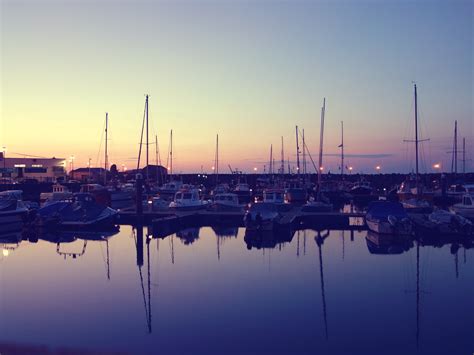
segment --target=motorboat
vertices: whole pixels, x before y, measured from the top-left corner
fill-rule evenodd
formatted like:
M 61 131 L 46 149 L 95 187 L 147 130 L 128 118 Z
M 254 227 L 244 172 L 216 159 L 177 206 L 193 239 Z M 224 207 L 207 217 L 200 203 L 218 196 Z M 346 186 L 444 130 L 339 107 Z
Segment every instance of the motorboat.
M 282 217 L 281 210 L 277 204 L 265 202 L 260 202 L 252 205 L 246 213 L 244 217 L 244 222 L 247 229 L 260 230 L 273 230 L 281 219 Z
M 8 190 L 6 191 L 0 192 L 0 231 L 7 231 L 20 229 L 25 221 L 27 220 L 29 211 L 26 205 L 22 200 L 22 190 Z
M 440 209 L 438 209 L 429 214 L 416 214 L 410 215 L 410 219 L 412 220 L 416 233 L 427 233 L 439 235 L 471 235 L 474 230 L 474 227 L 472 222 L 466 218 L 458 214 Z
M 218 193 L 213 196 L 213 200 L 209 207 L 213 210 L 218 210 L 223 211 L 227 210 L 236 211 L 242 211 L 246 205 L 240 203 L 239 200 L 238 195 L 234 193 Z
M 169 209 L 182 210 L 198 210 L 206 208 L 208 206 L 209 202 L 200 198 L 199 191 L 198 189 L 184 189 L 175 193 L 174 199 L 169 205 Z
M 350 194 L 359 196 L 362 195 L 371 195 L 373 192 L 373 187 L 372 187 L 370 182 L 365 180 L 360 180 L 353 184 L 349 191 Z
M 228 184 L 218 184 L 211 192 L 211 196 L 216 196 L 214 195 L 228 193 L 230 189 Z
M 469 219 L 474 220 L 474 194 L 465 194 L 462 198 L 461 202 L 453 205 L 451 208 L 451 210 L 460 215 L 464 217 Z
M 78 228 L 114 227 L 119 213 L 115 210 L 97 203 L 93 195 L 86 193 L 76 193 L 71 201 L 57 201 L 46 205 L 38 210 L 35 222 L 37 226 L 47 227 Z
M 43 206 L 54 201 L 67 200 L 71 199 L 73 197 L 73 193 L 69 190 L 69 188 L 63 185 L 59 184 L 56 184 L 52 185 L 52 192 L 44 192 L 40 194 L 40 206 Z
M 124 184 L 122 185 L 108 186 L 107 189 L 110 195 L 110 203 L 111 207 L 116 208 L 120 208 L 127 207 L 133 204 L 135 193 L 135 186 L 132 184 Z
M 305 203 L 307 199 L 307 190 L 301 183 L 297 181 L 292 181 L 294 182 L 289 182 L 286 184 L 285 191 L 285 198 L 288 203 Z
M 178 180 L 174 180 L 164 184 L 160 187 L 159 186 L 157 190 L 159 194 L 163 196 L 168 195 L 174 196 L 183 186 L 183 182 Z
M 85 184 L 81 186 L 80 191 L 82 193 L 87 193 L 93 195 L 95 202 L 104 206 L 111 206 L 111 194 L 109 190 L 105 187 L 103 185 L 97 184 Z
M 246 183 L 242 183 L 238 182 L 232 191 L 233 193 L 237 194 L 241 203 L 246 203 L 250 202 L 252 194 L 252 190 L 248 184 Z
M 266 189 L 264 190 L 263 191 L 263 202 L 277 204 L 282 204 L 286 203 L 285 196 L 285 191 L 281 189 Z
M 369 205 L 365 219 L 369 230 L 377 233 L 386 234 L 390 234 L 407 235 L 411 234 L 412 228 L 411 222 L 406 211 L 401 204 L 397 202 L 381 201 L 372 201 Z
M 333 209 L 333 205 L 328 201 L 315 199 L 314 197 L 311 197 L 307 203 L 302 207 L 302 212 L 331 212 Z
M 455 201 L 457 202 L 461 202 L 462 198 L 465 194 L 474 194 L 474 184 L 453 184 L 447 189 L 446 194 L 447 196 L 451 198 Z
M 404 207 L 408 214 L 409 213 L 431 213 L 433 210 L 433 206 L 429 201 L 415 197 L 410 199 L 401 201 L 402 206 Z

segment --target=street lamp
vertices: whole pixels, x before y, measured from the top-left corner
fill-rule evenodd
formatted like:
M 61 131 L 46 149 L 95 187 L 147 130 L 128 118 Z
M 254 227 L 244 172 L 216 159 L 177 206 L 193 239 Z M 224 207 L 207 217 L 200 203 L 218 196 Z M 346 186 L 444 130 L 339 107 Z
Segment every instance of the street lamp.
M 441 168 L 441 164 L 439 163 L 435 163 L 433 166 L 434 169 L 439 170 Z
M 375 168 L 379 174 L 381 171 L 381 166 L 379 165 L 378 164 Z
M 348 168 L 350 175 L 352 172 L 353 168 L 354 167 L 350 166 Z

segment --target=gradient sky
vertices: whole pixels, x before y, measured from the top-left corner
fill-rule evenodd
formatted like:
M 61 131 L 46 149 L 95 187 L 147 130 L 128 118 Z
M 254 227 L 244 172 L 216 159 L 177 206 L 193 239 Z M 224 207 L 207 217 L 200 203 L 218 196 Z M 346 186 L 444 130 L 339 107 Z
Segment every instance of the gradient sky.
M 340 122 L 344 121 L 347 162 L 357 172 L 374 172 L 375 165 L 381 165 L 384 172 L 409 172 L 414 166 L 414 147 L 402 141 L 413 137 L 413 81 L 417 82 L 422 136 L 432 139 L 423 145 L 423 168 L 430 170 L 433 163 L 441 162 L 445 170 L 449 170 L 454 120 L 458 120 L 460 139 L 466 137 L 469 158 L 474 159 L 473 92 L 473 1 L 467 1 L 104 1 L 41 1 L 1 0 L 1 111 L 0 144 L 7 147 L 7 154 L 19 153 L 42 156 L 76 157 L 75 166 L 85 166 L 90 157 L 94 166 L 103 162 L 100 144 L 106 110 L 110 119 L 109 161 L 130 168 L 136 165 L 145 94 L 150 94 L 150 132 L 158 135 L 162 159 L 166 160 L 170 128 L 174 131 L 174 172 L 210 171 L 213 164 L 216 132 L 220 137 L 220 169 L 227 171 L 227 164 L 248 172 L 255 166 L 261 171 L 269 156 L 269 147 L 273 143 L 276 160 L 280 155 L 280 136 L 285 136 L 285 156 L 295 159 L 295 124 L 305 129 L 307 143 L 316 161 L 319 142 L 319 120 L 323 96 L 327 98 L 325 141 L 325 169 L 337 173 L 339 162 Z M 472 170 L 474 163 L 470 160 L 467 169 Z

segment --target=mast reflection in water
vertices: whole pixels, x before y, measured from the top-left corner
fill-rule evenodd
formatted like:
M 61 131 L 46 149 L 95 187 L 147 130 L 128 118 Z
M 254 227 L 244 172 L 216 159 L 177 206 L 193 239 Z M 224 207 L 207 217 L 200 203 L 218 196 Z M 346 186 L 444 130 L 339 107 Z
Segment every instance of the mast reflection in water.
M 426 236 L 417 240 L 385 237 L 362 231 L 313 231 L 247 232 L 242 228 L 223 226 L 191 228 L 154 239 L 146 226 L 122 226 L 119 232 L 93 234 L 65 232 L 40 235 L 11 232 L 0 235 L 0 315 L 0 352 L 13 348 L 45 346 L 51 350 L 60 348 L 131 353 L 283 353 L 287 354 L 316 352 L 336 354 L 357 353 L 371 354 L 390 353 L 470 353 L 474 349 L 473 332 L 474 267 L 472 242 L 434 239 Z

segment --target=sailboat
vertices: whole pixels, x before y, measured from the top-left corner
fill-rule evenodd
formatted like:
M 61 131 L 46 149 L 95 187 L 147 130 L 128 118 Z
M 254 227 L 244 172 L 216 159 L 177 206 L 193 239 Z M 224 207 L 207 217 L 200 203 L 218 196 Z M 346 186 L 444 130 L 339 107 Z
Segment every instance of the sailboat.
M 414 113 L 415 135 L 415 141 L 405 140 L 405 142 L 415 142 L 415 149 L 416 171 L 414 176 L 411 174 L 405 182 L 401 184 L 401 185 L 397 192 L 399 199 L 402 203 L 403 207 L 412 212 L 419 212 L 423 213 L 432 211 L 432 207 L 430 202 L 433 198 L 433 192 L 423 187 L 420 182 L 419 169 L 419 143 L 426 140 L 420 140 L 418 137 L 418 113 L 417 90 L 416 84 L 414 84 L 414 92 L 415 106 Z
M 297 180 L 291 180 L 286 182 L 285 195 L 285 199 L 290 203 L 302 203 L 306 202 L 307 198 L 307 192 L 300 178 L 300 173 L 301 169 L 299 155 L 300 157 L 299 136 L 298 126 L 296 126 L 296 146 L 297 168 L 296 166 L 297 174 Z
M 316 194 L 316 198 L 311 199 L 303 206 L 302 211 L 305 212 L 322 212 L 331 211 L 333 207 L 330 203 L 323 201 L 323 197 L 321 193 L 322 181 L 323 155 L 323 144 L 324 130 L 325 108 L 325 97 L 323 100 L 323 105 L 321 111 L 321 117 L 320 140 L 319 156 L 318 175 L 318 181 Z

